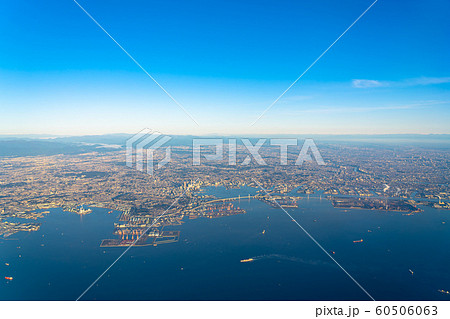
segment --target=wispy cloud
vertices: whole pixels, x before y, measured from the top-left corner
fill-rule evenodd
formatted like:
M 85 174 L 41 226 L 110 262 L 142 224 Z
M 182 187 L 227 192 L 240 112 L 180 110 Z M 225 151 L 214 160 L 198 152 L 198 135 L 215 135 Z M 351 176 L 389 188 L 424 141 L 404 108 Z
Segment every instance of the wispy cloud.
M 402 110 L 423 108 L 425 107 L 437 105 L 448 104 L 450 103 L 450 101 L 429 100 L 431 101 L 419 101 L 415 103 L 400 105 L 371 106 L 351 107 L 327 107 L 321 106 L 314 108 L 302 110 L 298 110 L 290 113 L 290 115 L 296 114 L 307 113 L 320 113 L 324 114 L 335 113 L 351 113 L 384 111 L 395 110 Z
M 421 77 L 417 78 L 413 78 L 397 81 L 383 81 L 364 79 L 352 79 L 352 87 L 357 88 L 365 88 L 388 87 L 402 87 L 417 86 L 430 85 L 437 84 L 450 83 L 450 77 Z
M 413 86 L 418 85 L 427 85 L 438 84 L 449 83 L 450 81 L 450 77 L 419 77 L 421 78 L 417 78 L 409 79 L 404 81 L 405 84 Z
M 352 86 L 355 88 L 369 88 L 385 86 L 384 83 L 376 80 L 357 79 L 353 79 L 355 80 L 352 80 Z

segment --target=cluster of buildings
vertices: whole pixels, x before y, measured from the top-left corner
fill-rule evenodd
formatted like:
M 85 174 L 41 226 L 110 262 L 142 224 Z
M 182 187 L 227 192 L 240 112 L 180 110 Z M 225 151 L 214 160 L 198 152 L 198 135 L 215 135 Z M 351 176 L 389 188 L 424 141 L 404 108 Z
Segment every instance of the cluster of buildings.
M 237 165 L 230 165 L 225 155 L 223 161 L 202 161 L 201 165 L 192 165 L 192 155 L 186 147 L 172 147 L 172 160 L 151 175 L 126 166 L 124 150 L 67 155 L 16 157 L 0 157 L 0 220 L 20 214 L 32 215 L 31 211 L 62 207 L 72 211 L 83 205 L 87 207 L 100 207 L 129 212 L 151 218 L 166 210 L 173 212 L 191 209 L 208 200 L 198 195 L 197 191 L 206 186 L 223 186 L 227 188 L 238 188 L 244 186 L 262 187 L 275 194 L 285 194 L 293 191 L 303 194 L 310 194 L 320 191 L 327 195 L 349 195 L 359 197 L 390 197 L 419 200 L 424 199 L 435 200 L 436 208 L 446 208 L 450 199 L 449 153 L 444 150 L 404 147 L 377 147 L 326 144 L 318 146 L 326 165 L 318 165 L 314 161 L 295 166 L 295 159 L 299 149 L 291 148 L 288 157 L 288 165 L 281 165 L 279 157 L 279 148 L 270 146 L 262 147 L 259 152 L 268 165 L 260 165 L 253 161 L 244 165 L 246 154 L 236 160 Z

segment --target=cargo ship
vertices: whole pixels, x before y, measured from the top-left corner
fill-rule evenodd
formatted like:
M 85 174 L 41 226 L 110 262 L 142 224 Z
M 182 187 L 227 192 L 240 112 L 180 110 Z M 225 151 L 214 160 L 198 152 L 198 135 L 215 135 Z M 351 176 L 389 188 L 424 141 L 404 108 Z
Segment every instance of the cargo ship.
M 356 240 L 352 242 L 354 243 L 359 243 L 363 242 L 363 239 L 359 239 L 361 240 Z
M 13 277 L 5 277 L 5 279 L 10 281 L 13 280 Z
M 255 260 L 252 258 L 248 258 L 250 259 L 243 259 L 239 262 L 243 263 L 246 262 L 251 262 Z

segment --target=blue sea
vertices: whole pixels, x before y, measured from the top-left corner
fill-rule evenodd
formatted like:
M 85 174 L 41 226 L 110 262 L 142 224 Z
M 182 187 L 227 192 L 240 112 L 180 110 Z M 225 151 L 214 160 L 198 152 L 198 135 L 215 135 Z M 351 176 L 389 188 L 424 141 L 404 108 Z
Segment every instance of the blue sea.
M 367 295 L 282 211 L 257 200 L 242 199 L 233 203 L 246 210 L 246 214 L 213 219 L 200 218 L 186 221 L 181 225 L 168 227 L 164 230 L 181 230 L 179 242 L 154 246 L 132 247 L 80 300 L 370 300 Z M 450 211 L 440 210 L 424 207 L 424 213 L 406 216 L 401 213 L 363 210 L 345 210 L 333 208 L 329 200 L 317 197 L 304 197 L 299 202 L 299 207 L 286 209 L 376 300 L 450 300 L 450 296 L 437 290 L 450 290 L 450 251 L 448 247 L 450 236 Z M 100 246 L 102 239 L 113 238 L 113 224 L 119 220 L 120 212 L 108 213 L 107 209 L 94 208 L 92 214 L 81 216 L 55 209 L 38 221 L 43 224 L 38 232 L 18 233 L 0 241 L 0 300 L 75 300 L 126 248 L 122 247 L 106 248 Z M 223 188 L 207 188 L 204 193 L 224 197 L 243 196 L 256 191 L 250 188 L 227 190 Z M 12 281 L 4 280 L 5 275 L 13 277 Z M 239 262 L 253 257 L 253 262 Z M 361 243 L 352 242 L 363 238 Z

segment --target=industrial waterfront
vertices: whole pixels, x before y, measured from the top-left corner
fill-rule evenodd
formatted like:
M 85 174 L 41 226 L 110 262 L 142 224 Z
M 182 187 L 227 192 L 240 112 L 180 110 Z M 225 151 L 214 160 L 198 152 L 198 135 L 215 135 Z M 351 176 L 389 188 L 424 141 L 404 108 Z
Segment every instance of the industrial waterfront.
M 187 213 L 178 224 L 164 226 L 164 230 L 178 239 L 156 245 L 152 242 L 133 248 L 84 296 L 83 300 L 334 300 L 338 297 L 343 300 L 366 300 L 367 296 L 280 210 L 260 200 L 251 197 L 257 195 L 257 190 L 252 188 L 232 189 L 210 187 L 203 190 L 202 194 L 219 198 L 239 198 L 230 202 L 246 212 L 213 218 L 202 216 L 191 218 Z M 441 292 L 450 290 L 450 278 L 447 270 L 450 257 L 444 243 L 450 236 L 450 217 L 447 211 L 424 206 L 421 212 L 409 215 L 400 212 L 359 209 L 344 209 L 334 207 L 328 198 L 305 195 L 297 201 L 298 207 L 285 208 L 299 222 L 378 300 L 448 300 L 449 295 Z M 0 269 L 2 277 L 12 277 L 13 281 L 4 279 L 0 288 L 0 300 L 73 300 L 124 251 L 126 245 L 101 245 L 104 239 L 122 240 L 123 233 L 116 233 L 123 212 L 94 207 L 91 214 L 81 215 L 55 208 L 39 219 L 40 229 L 32 232 L 20 232 L 0 240 L 1 260 Z

